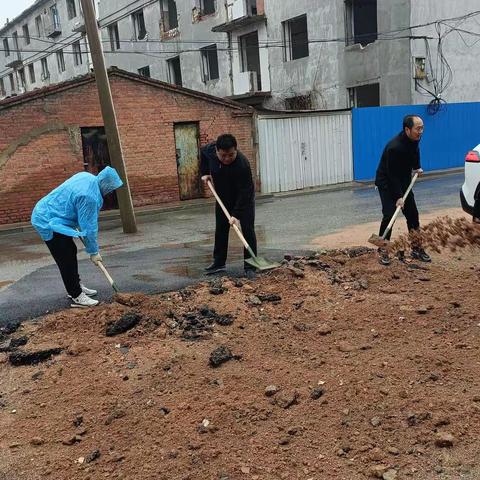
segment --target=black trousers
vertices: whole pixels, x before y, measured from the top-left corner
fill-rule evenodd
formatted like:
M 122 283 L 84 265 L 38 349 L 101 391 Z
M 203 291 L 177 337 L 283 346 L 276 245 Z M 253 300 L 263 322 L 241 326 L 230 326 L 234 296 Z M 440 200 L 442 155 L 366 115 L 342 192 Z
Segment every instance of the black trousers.
M 474 204 L 473 214 L 473 218 L 474 217 L 478 219 L 480 218 L 480 198 L 477 198 Z
M 215 214 L 216 218 L 215 242 L 213 255 L 215 264 L 224 265 L 227 259 L 230 225 L 225 214 L 217 202 L 216 204 Z M 257 242 L 254 228 L 255 212 L 255 205 L 253 204 L 243 211 L 239 218 L 241 225 L 242 232 L 247 242 L 255 254 L 257 254 Z M 250 257 L 248 251 L 244 248 L 244 258 L 246 259 Z M 231 211 L 233 206 L 226 205 L 227 210 Z M 245 264 L 245 268 L 250 268 L 248 264 Z
M 57 233 L 55 233 L 52 239 L 45 242 L 51 253 L 60 271 L 62 279 L 68 294 L 74 298 L 78 297 L 82 291 L 80 285 L 80 278 L 78 272 L 77 249 L 76 245 L 72 237 Z
M 480 191 L 479 193 L 480 187 L 480 183 L 478 187 L 477 186 L 477 191 L 474 204 L 473 213 L 473 217 L 479 219 L 480 217 Z
M 380 188 L 378 189 L 382 205 L 382 212 L 383 216 L 379 231 L 379 235 L 382 236 L 396 209 L 396 203 L 398 199 L 393 197 L 389 189 Z M 407 222 L 407 226 L 409 231 L 420 229 L 419 216 L 413 192 L 410 192 L 406 199 L 402 210 Z M 386 236 L 386 240 L 390 240 L 392 229 Z

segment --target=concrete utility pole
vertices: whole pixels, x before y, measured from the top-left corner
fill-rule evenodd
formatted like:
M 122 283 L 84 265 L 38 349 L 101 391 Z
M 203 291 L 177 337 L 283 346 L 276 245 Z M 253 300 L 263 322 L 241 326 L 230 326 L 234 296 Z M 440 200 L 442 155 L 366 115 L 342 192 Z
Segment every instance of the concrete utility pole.
M 82 9 L 84 14 L 86 31 L 91 54 L 104 124 L 106 133 L 110 157 L 112 165 L 117 171 L 124 183 L 124 187 L 117 191 L 117 195 L 122 223 L 124 233 L 135 233 L 137 229 L 134 210 L 127 175 L 118 129 L 117 121 L 114 107 L 111 92 L 100 36 L 93 3 L 94 0 L 81 0 Z

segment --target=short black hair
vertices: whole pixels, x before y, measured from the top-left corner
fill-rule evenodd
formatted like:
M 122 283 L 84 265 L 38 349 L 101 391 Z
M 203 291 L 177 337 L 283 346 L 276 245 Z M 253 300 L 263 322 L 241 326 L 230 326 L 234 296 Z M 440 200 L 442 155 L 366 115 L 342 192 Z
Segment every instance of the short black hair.
M 223 151 L 229 150 L 233 148 L 237 149 L 237 141 L 235 137 L 233 135 L 229 134 L 221 134 L 217 139 L 216 144 L 216 148 L 219 150 L 225 150 Z
M 406 115 L 403 119 L 403 129 L 407 128 L 412 129 L 414 125 L 414 118 L 422 118 L 418 116 L 420 115 L 408 114 L 410 115 Z

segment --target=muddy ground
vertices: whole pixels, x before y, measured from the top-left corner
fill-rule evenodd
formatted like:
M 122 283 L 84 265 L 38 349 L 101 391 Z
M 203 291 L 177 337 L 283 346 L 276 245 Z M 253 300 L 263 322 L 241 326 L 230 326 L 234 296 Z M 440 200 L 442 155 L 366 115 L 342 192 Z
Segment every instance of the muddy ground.
M 434 254 L 432 265 L 394 261 L 390 267 L 379 266 L 375 254 L 364 247 L 291 260 L 285 266 L 251 281 L 226 278 L 178 292 L 149 297 L 134 295 L 95 309 L 65 311 L 3 333 L 0 358 L 0 479 L 19 480 L 56 479 L 194 480 L 359 479 L 480 479 L 480 345 L 479 250 Z M 44 359 L 21 354 L 50 350 Z M 39 359 L 39 364 L 22 365 Z M 121 326 L 130 330 L 118 334 Z

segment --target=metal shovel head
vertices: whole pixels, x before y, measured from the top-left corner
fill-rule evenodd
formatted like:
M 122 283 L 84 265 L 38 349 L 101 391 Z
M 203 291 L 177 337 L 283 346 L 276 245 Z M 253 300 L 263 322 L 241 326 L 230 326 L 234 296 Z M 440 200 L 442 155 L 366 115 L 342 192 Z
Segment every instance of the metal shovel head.
M 281 265 L 275 262 L 271 262 L 262 257 L 256 257 L 251 257 L 245 260 L 245 262 L 254 267 L 258 270 L 263 271 L 272 269 L 276 268 L 280 266 Z
M 368 242 L 378 247 L 385 247 L 387 246 L 389 242 L 380 236 L 376 234 L 372 234 L 368 240 Z

